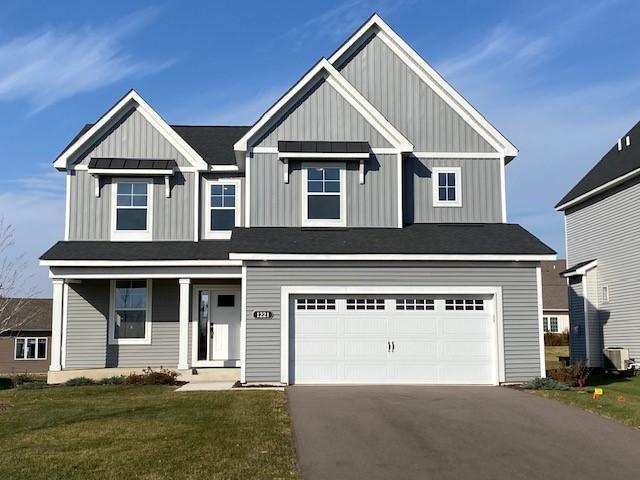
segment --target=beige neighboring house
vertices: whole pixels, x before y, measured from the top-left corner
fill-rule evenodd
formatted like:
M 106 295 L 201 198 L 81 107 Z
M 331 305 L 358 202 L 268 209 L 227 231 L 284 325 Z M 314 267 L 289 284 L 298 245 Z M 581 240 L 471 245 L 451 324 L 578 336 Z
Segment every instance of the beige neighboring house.
M 566 261 L 562 259 L 553 261 L 542 261 L 542 268 L 543 312 L 543 326 L 544 332 L 560 333 L 569 331 L 568 290 L 566 279 L 561 274 L 566 268 Z

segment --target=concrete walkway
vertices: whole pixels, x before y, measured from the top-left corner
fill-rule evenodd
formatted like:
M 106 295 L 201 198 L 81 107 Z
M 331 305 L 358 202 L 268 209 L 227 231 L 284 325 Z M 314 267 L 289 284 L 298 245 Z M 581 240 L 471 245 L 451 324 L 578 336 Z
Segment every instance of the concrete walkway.
M 208 382 L 191 382 L 184 385 L 175 390 L 177 392 L 204 391 L 215 391 L 230 390 L 233 386 L 235 382 Z
M 640 474 L 640 431 L 588 412 L 527 393 L 499 387 L 432 387 L 410 386 L 366 387 L 296 387 L 287 388 L 289 408 L 292 417 L 299 464 L 303 479 L 369 479 L 430 479 L 511 479 L 556 479 L 605 480 L 638 478 Z

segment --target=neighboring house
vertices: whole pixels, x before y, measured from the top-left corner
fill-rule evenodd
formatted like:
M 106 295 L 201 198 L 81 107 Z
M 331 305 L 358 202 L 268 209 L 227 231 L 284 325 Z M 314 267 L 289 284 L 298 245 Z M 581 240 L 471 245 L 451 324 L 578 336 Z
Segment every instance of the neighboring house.
M 250 127 L 170 126 L 133 90 L 78 135 L 53 163 L 67 178 L 65 237 L 41 257 L 53 280 L 54 299 L 50 381 L 81 375 L 104 375 L 120 369 L 161 366 L 182 370 L 210 367 L 245 382 L 320 383 L 448 383 L 491 384 L 519 382 L 544 374 L 540 261 L 555 259 L 555 252 L 518 225 L 506 223 L 505 167 L 518 154 L 516 148 L 375 14 L 329 58 L 320 60 Z
M 640 262 L 638 243 L 640 232 L 640 124 L 638 123 L 616 143 L 556 206 L 557 210 L 564 212 L 567 248 L 567 261 L 568 269 L 564 274 L 569 280 L 570 339 L 571 361 L 585 360 L 589 366 L 603 367 L 603 347 L 628 347 L 631 357 L 640 358 L 640 317 L 635 303 L 638 293 Z
M 47 373 L 50 363 L 49 348 L 51 340 L 51 333 L 52 303 L 51 299 L 15 299 L 22 305 L 16 311 L 14 320 L 9 323 L 0 322 L 3 328 L 9 328 L 0 334 L 0 374 L 29 373 Z M 13 306 L 6 309 L 13 311 Z
M 568 295 L 568 291 L 567 282 L 562 273 L 566 268 L 566 260 L 542 261 L 543 314 L 543 332 L 558 333 L 568 332 L 569 328 Z

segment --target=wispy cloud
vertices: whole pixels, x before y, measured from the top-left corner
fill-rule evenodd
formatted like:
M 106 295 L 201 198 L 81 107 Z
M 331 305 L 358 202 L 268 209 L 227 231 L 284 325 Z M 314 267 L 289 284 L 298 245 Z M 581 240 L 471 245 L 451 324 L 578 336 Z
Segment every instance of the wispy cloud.
M 85 26 L 69 30 L 51 29 L 14 38 L 0 45 L 0 101 L 26 100 L 30 104 L 33 114 L 63 99 L 81 93 L 95 90 L 134 75 L 142 75 L 159 71 L 170 65 L 170 61 L 153 62 L 136 60 L 125 50 L 124 39 L 151 22 L 159 14 L 157 9 L 146 9 L 101 27 Z

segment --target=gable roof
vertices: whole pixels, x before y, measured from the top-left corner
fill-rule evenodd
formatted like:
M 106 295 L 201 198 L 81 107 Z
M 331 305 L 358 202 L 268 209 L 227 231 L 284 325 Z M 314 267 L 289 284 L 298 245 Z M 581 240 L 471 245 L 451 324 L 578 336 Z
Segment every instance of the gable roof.
M 608 189 L 640 174 L 640 121 L 623 136 L 619 144 L 614 145 L 601 159 L 556 205 L 556 210 L 564 210 Z M 628 137 L 629 145 L 626 145 Z M 619 145 L 623 148 L 619 151 Z
M 10 331 L 51 331 L 52 309 L 52 299 L 22 298 L 8 298 L 7 301 L 10 311 L 15 311 L 15 318 L 11 319 L 8 326 Z
M 409 152 L 413 150 L 413 145 L 377 110 L 340 74 L 326 58 L 321 58 L 303 77 L 280 97 L 234 145 L 234 151 L 239 152 L 245 152 L 248 148 L 248 141 L 264 129 L 272 119 L 279 118 L 279 115 L 285 112 L 287 107 L 305 87 L 318 79 L 321 74 L 325 74 L 327 82 L 349 103 L 379 132 L 396 148 L 403 152 Z
M 518 154 L 518 149 L 461 95 L 430 65 L 391 28 L 378 14 L 374 13 L 361 27 L 338 48 L 328 59 L 331 64 L 337 64 L 352 51 L 352 48 L 358 45 L 360 41 L 365 40 L 372 30 L 393 50 L 395 54 L 457 113 L 492 146 L 501 154 L 504 155 L 507 163 Z
M 204 160 L 175 130 L 171 128 L 149 104 L 134 90 L 130 90 L 110 109 L 100 117 L 96 123 L 87 128 L 85 127 L 54 161 L 54 167 L 61 169 L 66 169 L 71 156 L 96 137 L 104 129 L 111 125 L 112 121 L 118 119 L 132 108 L 136 109 L 196 168 L 206 170 L 208 166 Z
M 568 289 L 566 280 L 561 274 L 566 268 L 566 260 L 562 260 L 546 261 L 541 262 L 542 289 L 543 305 L 543 310 L 568 310 Z

